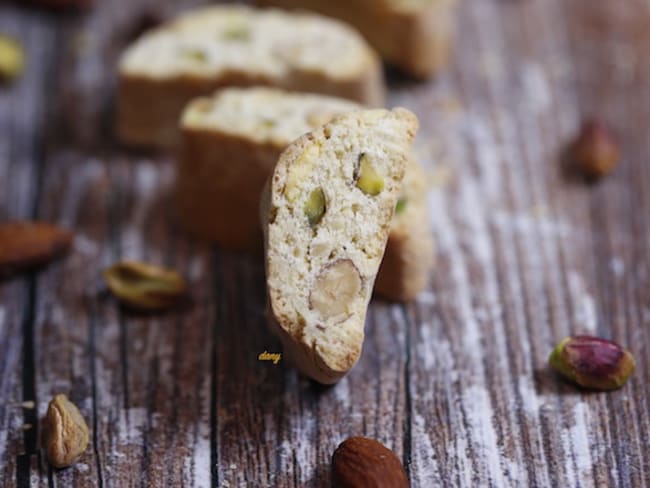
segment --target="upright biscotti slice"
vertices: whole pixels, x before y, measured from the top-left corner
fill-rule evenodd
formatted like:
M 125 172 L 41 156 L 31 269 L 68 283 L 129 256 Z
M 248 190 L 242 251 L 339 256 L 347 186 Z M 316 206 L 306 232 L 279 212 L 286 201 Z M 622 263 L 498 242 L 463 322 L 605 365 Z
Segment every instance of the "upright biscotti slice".
M 390 300 L 399 301 L 411 301 L 426 287 L 434 263 L 435 253 L 435 246 L 430 226 L 426 204 L 427 183 L 421 165 L 412 159 L 407 166 L 402 187 L 391 226 L 389 239 L 375 285 L 375 293 Z
M 390 226 L 407 162 L 411 154 L 411 144 L 418 127 L 417 117 L 405 109 L 356 112 L 344 115 L 296 140 L 282 154 L 275 168 L 264 196 L 262 215 L 265 220 L 266 268 L 271 324 L 282 340 L 285 353 L 304 374 L 322 383 L 334 383 L 349 371 L 358 359 L 362 348 L 365 318 L 375 279 L 384 252 Z
M 258 10 L 242 6 L 214 6 L 187 13 L 138 39 L 122 56 L 119 69 L 117 129 L 119 137 L 123 142 L 142 145 L 173 146 L 178 140 L 178 122 L 185 104 L 193 98 L 211 93 L 216 89 L 226 86 L 248 86 L 257 85 L 274 86 L 292 90 L 334 95 L 374 106 L 383 105 L 384 87 L 380 62 L 363 38 L 344 23 L 314 14 L 289 13 L 277 10 Z
M 201 97 L 191 102 L 184 112 L 181 125 L 182 137 L 181 152 L 178 161 L 176 184 L 176 207 L 181 224 L 197 237 L 217 243 L 223 247 L 235 250 L 249 250 L 262 249 L 262 235 L 259 223 L 260 194 L 264 185 L 283 150 L 296 138 L 324 124 L 338 115 L 361 109 L 361 105 L 343 99 L 320 95 L 296 93 L 272 88 L 230 88 L 221 90 L 211 97 Z
M 303 8 L 341 19 L 357 28 L 386 61 L 413 76 L 423 78 L 436 74 L 447 64 L 453 37 L 455 0 L 257 0 L 258 5 L 291 8 Z

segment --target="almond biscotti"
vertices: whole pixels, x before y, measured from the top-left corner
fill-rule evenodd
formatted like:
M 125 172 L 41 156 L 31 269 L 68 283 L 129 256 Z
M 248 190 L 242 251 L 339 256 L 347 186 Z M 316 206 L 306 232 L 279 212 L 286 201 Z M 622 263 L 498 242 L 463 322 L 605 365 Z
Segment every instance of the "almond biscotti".
M 265 224 L 265 260 L 271 325 L 283 342 L 285 354 L 302 373 L 317 381 L 327 384 L 336 382 L 351 369 L 360 356 L 364 335 L 364 322 L 376 275 L 383 256 L 392 218 L 401 189 L 405 168 L 411 154 L 411 145 L 418 127 L 417 117 L 405 109 L 361 111 L 343 115 L 294 141 L 281 155 L 262 198 L 262 214 Z
M 421 166 L 412 159 L 407 166 L 400 195 L 395 210 L 385 254 L 375 284 L 375 293 L 384 298 L 395 301 L 409 301 L 414 299 L 427 285 L 434 262 L 435 254 L 435 246 L 430 226 L 426 204 L 427 183 Z
M 201 239 L 213 242 L 232 250 L 261 250 L 262 236 L 259 223 L 259 202 L 262 189 L 283 150 L 297 137 L 324 124 L 338 115 L 361 109 L 361 105 L 343 99 L 320 95 L 295 93 L 273 88 L 230 88 L 221 90 L 211 97 L 201 97 L 191 102 L 184 112 L 181 124 L 182 140 L 176 180 L 176 206 L 180 223 L 193 234 Z
M 256 0 L 259 5 L 289 8 L 303 8 L 341 19 L 357 28 L 386 61 L 414 77 L 425 78 L 438 73 L 448 62 L 453 35 L 455 0 Z
M 178 121 L 185 104 L 195 97 L 208 94 L 221 87 L 258 85 L 275 86 L 292 90 L 334 95 L 372 106 L 382 106 L 384 96 L 383 76 L 379 60 L 363 38 L 344 23 L 314 14 L 291 13 L 278 10 L 261 10 L 240 6 L 221 5 L 192 11 L 144 35 L 125 51 L 119 65 L 119 86 L 117 98 L 117 133 L 121 141 L 132 144 L 171 147 L 178 142 Z

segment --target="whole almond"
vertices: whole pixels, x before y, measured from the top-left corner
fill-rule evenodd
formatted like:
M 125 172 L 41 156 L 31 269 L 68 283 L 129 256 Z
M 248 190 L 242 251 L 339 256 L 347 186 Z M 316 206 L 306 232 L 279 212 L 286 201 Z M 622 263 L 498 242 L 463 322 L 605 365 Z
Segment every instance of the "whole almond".
M 46 222 L 24 221 L 14 221 L 0 225 L 0 277 L 4 277 L 43 265 L 66 253 L 70 249 L 73 239 L 71 233 L 55 225 Z
M 570 146 L 570 162 L 573 166 L 573 170 L 590 180 L 597 180 L 611 173 L 617 165 L 620 158 L 620 150 L 617 140 L 612 131 L 605 123 L 597 119 L 592 119 L 583 122 L 579 133 L 574 141 Z
M 88 445 L 89 437 L 88 427 L 76 406 L 63 394 L 56 394 L 50 403 L 44 421 L 44 446 L 50 464 L 58 468 L 70 466 L 82 455 Z
M 352 437 L 340 444 L 332 456 L 331 479 L 333 488 L 405 488 L 409 486 L 408 480 L 402 464 L 395 454 L 378 441 L 362 437 Z

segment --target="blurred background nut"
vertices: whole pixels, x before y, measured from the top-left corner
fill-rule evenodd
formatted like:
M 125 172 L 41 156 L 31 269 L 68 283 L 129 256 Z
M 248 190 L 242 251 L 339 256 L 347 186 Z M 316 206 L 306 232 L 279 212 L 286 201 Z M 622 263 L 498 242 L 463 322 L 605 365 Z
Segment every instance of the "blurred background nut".
M 571 169 L 590 180 L 598 179 L 608 175 L 617 166 L 619 159 L 619 147 L 617 141 L 612 132 L 604 123 L 595 119 L 584 121 L 579 134 L 569 148 L 569 162 Z
M 71 233 L 53 224 L 35 221 L 12 221 L 0 225 L 0 279 L 20 272 L 27 271 L 46 264 L 68 252 L 73 242 L 73 237 Z
M 332 456 L 331 475 L 332 488 L 405 488 L 409 486 L 408 480 L 402 464 L 395 454 L 378 441 L 362 437 L 352 437 L 340 444 Z
M 50 464 L 58 468 L 70 466 L 82 455 L 88 445 L 89 435 L 87 425 L 76 406 L 63 394 L 58 394 L 50 401 L 44 421 L 44 446 Z
M 175 304 L 185 295 L 187 287 L 184 278 L 175 271 L 155 265 L 133 261 L 122 261 L 104 270 L 104 279 L 111 292 L 124 304 L 130 307 L 150 311 L 162 310 L 170 307 Z
M 609 390 L 616 389 L 624 385 L 635 369 L 635 360 L 630 352 L 614 342 L 596 337 L 586 336 L 571 336 L 561 341 L 552 352 L 549 361 L 551 365 L 556 371 L 572 381 L 585 388 L 601 390 Z
M 25 59 L 24 50 L 20 43 L 16 40 L 2 34 L 0 34 L 0 83 L 6 83 L 12 81 L 19 76 L 24 70 Z

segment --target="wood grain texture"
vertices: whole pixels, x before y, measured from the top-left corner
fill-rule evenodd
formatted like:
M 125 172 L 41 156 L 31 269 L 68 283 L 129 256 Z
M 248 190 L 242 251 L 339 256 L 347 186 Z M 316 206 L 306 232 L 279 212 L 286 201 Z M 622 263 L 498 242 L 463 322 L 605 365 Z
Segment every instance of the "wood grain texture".
M 412 486 L 495 486 L 641 487 L 650 485 L 650 356 L 650 229 L 649 164 L 650 2 L 594 2 L 590 0 L 465 0 L 459 7 L 456 59 L 441 79 L 417 84 L 390 73 L 390 104 L 413 108 L 422 122 L 418 153 L 434 176 L 429 209 L 440 255 L 430 288 L 409 306 L 372 301 L 363 356 L 351 374 L 333 388 L 318 387 L 280 365 L 258 361 L 258 353 L 279 351 L 279 342 L 264 328 L 264 279 L 261 259 L 223 252 L 189 240 L 176 226 L 168 195 L 173 176 L 173 156 L 129 151 L 115 143 L 111 127 L 116 60 L 141 12 L 154 10 L 166 16 L 201 1 L 100 1 L 90 13 L 55 13 L 0 4 L 0 31 L 20 38 L 28 52 L 28 70 L 16 84 L 0 88 L 0 220 L 39 217 L 75 230 L 75 249 L 68 258 L 39 273 L 0 283 L 0 486 L 196 486 L 327 487 L 329 459 L 338 442 L 351 435 L 377 437 L 403 458 Z M 579 331 L 612 338 L 629 346 L 637 360 L 637 373 L 623 390 L 604 394 L 580 392 L 547 371 L 547 356 L 560 338 Z M 135 258 L 176 267 L 191 283 L 192 303 L 160 316 L 131 314 L 120 309 L 102 285 L 101 269 L 121 258 Z M 559 169 L 558 155 L 585 115 L 598 114 L 615 126 L 624 148 L 622 166 L 609 178 L 594 187 L 566 180 Z M 52 394 L 64 391 L 79 407 L 92 429 L 92 443 L 78 464 L 68 470 L 50 470 L 38 447 L 39 421 Z

